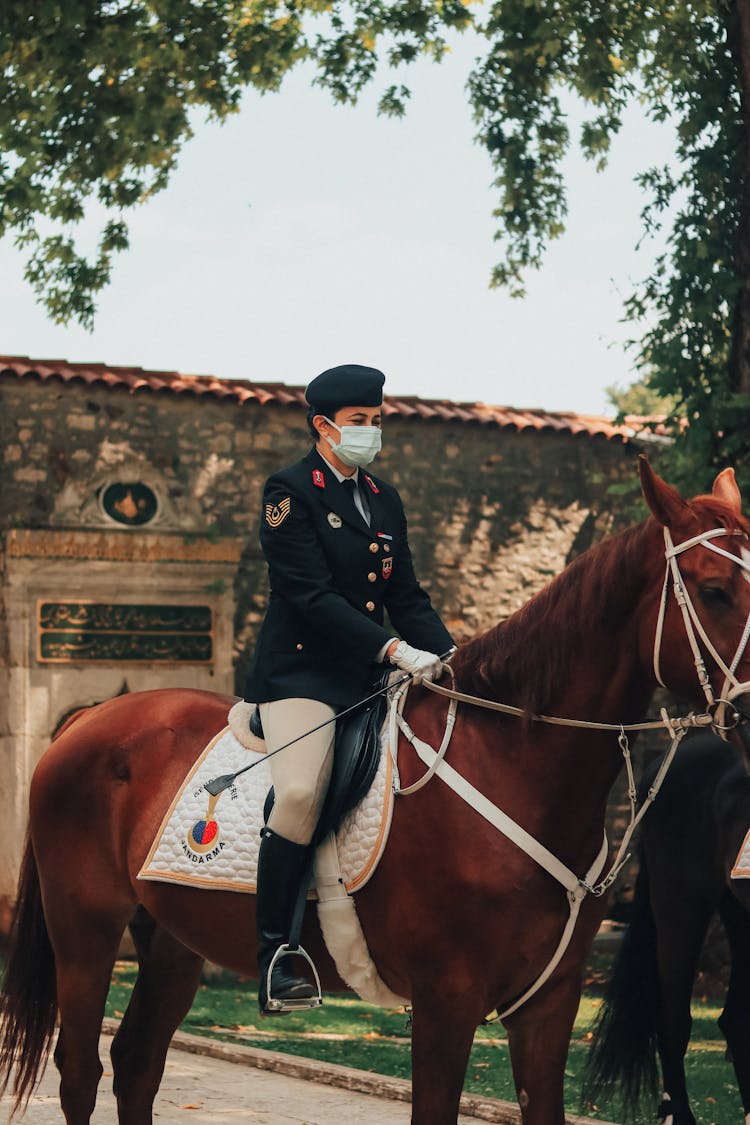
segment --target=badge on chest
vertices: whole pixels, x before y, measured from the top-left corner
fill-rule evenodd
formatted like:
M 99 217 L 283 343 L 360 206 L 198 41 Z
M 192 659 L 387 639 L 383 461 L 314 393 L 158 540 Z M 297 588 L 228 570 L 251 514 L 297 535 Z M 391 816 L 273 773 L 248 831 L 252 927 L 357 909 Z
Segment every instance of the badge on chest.
M 335 529 L 338 529 L 342 527 L 342 521 L 341 517 L 334 512 L 330 511 L 327 515 L 327 520 L 330 526 Z
M 393 566 L 393 557 L 387 557 L 382 560 L 381 574 L 383 579 L 388 579 L 391 577 Z

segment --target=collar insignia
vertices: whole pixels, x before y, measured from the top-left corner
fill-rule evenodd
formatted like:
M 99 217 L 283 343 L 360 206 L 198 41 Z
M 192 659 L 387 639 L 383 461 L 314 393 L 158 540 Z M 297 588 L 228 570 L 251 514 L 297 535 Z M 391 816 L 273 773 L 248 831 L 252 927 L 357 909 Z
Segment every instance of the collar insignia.
M 379 494 L 379 488 L 375 484 L 371 477 L 368 474 L 364 473 L 364 477 L 370 488 L 374 494 Z
M 325 488 L 325 477 L 323 471 L 319 469 L 314 469 L 312 473 L 312 477 L 313 483 L 316 487 L 321 488 Z

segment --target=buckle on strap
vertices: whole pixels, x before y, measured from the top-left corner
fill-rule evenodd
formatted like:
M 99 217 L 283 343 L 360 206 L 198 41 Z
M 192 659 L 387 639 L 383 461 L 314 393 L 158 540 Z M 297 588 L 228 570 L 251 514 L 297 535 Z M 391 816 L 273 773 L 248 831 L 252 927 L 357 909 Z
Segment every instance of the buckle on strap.
M 591 884 L 584 878 L 579 878 L 579 886 L 585 894 L 589 894 L 596 898 L 603 896 L 618 877 L 623 867 L 628 863 L 631 858 L 632 853 L 628 852 L 619 861 L 615 862 L 607 875 L 599 882 L 595 884 Z
M 719 733 L 726 733 L 735 729 L 744 718 L 735 707 L 731 699 L 720 697 L 707 707 L 707 712 L 711 719 L 711 729 Z

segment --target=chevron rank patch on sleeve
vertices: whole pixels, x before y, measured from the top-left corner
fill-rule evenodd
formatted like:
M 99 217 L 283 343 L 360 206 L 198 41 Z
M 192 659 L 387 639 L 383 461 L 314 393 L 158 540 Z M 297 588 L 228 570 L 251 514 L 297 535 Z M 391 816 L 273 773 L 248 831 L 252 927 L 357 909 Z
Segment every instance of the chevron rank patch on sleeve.
M 290 497 L 285 497 L 276 504 L 266 504 L 265 509 L 265 516 L 267 524 L 273 528 L 279 527 L 284 521 L 290 513 L 291 503 Z

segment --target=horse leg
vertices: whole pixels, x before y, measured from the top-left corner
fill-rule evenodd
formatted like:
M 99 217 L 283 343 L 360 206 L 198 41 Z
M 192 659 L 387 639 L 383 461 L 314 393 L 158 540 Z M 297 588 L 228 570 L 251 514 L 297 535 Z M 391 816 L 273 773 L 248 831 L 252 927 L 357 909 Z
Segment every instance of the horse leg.
M 692 988 L 700 952 L 713 911 L 713 904 L 690 900 L 690 891 L 683 887 L 683 898 L 676 902 L 674 890 L 669 896 L 655 895 L 652 888 L 652 899 L 657 937 L 657 958 L 661 992 L 656 1018 L 657 1040 L 662 1072 L 665 1103 L 664 1107 L 666 1125 L 695 1125 L 695 1119 L 690 1108 L 685 1076 L 684 1061 L 692 1028 L 691 1005 Z M 664 911 L 660 917 L 658 908 L 664 898 Z
M 114 1078 L 113 1087 L 117 1102 L 119 1125 L 151 1125 L 152 1107 L 163 1073 L 168 1047 L 175 1030 L 190 1008 L 198 986 L 203 960 L 156 923 L 143 908 L 139 908 L 131 929 L 139 960 L 139 972 L 129 1004 L 111 1047 Z
M 744 1112 L 746 1116 L 750 1115 L 750 1027 L 748 1023 L 748 1012 L 750 1008 L 750 966 L 747 962 L 747 952 L 750 947 L 750 916 L 743 907 L 731 894 L 727 894 L 720 905 L 720 913 L 726 929 L 731 951 L 731 970 L 728 990 L 723 1011 L 718 1022 L 725 1037 L 735 1072 Z
M 433 981 L 432 987 L 415 993 L 413 1003 L 412 1036 L 412 1125 L 456 1125 L 460 1100 L 474 1034 L 481 1015 L 477 1012 L 476 997 L 454 998 L 436 988 Z
M 571 1034 L 580 999 L 581 986 L 580 966 L 576 965 L 574 971 L 540 991 L 504 1022 L 508 1032 L 511 1064 L 523 1125 L 564 1125 L 564 1075 Z
M 98 1048 L 104 1009 L 113 966 L 124 927 L 95 915 L 76 915 L 75 925 L 66 929 L 62 938 L 53 920 L 50 930 L 55 956 L 57 995 L 60 1014 L 60 1030 L 54 1057 L 60 1076 L 60 1101 L 67 1125 L 88 1125 L 95 1106 L 97 1088 L 102 1071 Z

